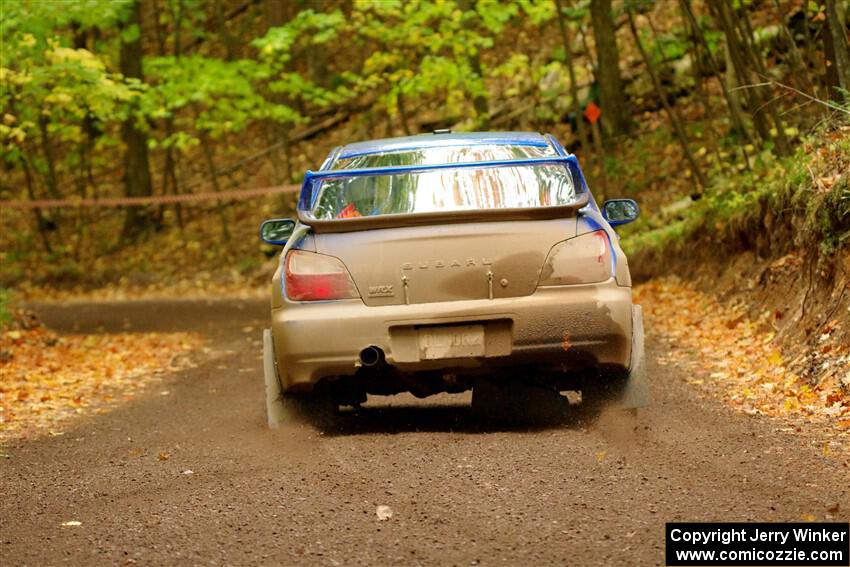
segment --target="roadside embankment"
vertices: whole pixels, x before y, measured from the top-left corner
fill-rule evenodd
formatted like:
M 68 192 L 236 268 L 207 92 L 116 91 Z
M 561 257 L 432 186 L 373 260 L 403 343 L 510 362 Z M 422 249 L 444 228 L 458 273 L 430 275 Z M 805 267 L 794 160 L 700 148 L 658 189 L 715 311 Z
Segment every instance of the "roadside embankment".
M 694 384 L 724 399 L 741 411 L 821 421 L 842 432 L 850 428 L 850 194 L 850 126 L 838 126 L 803 144 L 793 157 L 754 164 L 751 171 L 720 180 L 703 198 L 670 214 L 652 217 L 656 228 L 624 236 L 635 280 L 645 282 L 636 293 L 649 304 L 649 321 L 661 335 L 690 351 L 695 369 Z

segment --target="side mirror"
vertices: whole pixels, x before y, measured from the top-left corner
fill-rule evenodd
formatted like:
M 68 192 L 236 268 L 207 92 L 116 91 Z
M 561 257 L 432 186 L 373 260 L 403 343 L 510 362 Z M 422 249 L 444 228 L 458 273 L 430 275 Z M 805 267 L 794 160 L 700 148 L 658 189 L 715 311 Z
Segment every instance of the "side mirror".
M 612 199 L 604 202 L 602 209 L 602 215 L 612 227 L 629 223 L 637 219 L 640 211 L 637 203 L 631 199 Z
M 268 244 L 275 245 L 285 245 L 287 241 L 291 236 L 297 223 L 291 219 L 269 219 L 262 223 L 260 229 L 260 239 Z

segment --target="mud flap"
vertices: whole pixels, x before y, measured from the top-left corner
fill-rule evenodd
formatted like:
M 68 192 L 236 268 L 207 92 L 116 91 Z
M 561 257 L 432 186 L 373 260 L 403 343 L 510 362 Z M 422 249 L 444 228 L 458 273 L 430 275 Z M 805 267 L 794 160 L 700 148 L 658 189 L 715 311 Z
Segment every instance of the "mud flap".
M 629 373 L 617 400 L 613 401 L 613 406 L 622 409 L 635 409 L 648 406 L 650 402 L 650 397 L 645 358 L 644 329 L 641 305 L 633 305 L 632 353 Z
M 263 363 L 265 384 L 266 414 L 269 428 L 277 428 L 286 420 L 286 413 L 282 395 L 282 390 L 276 366 L 273 340 L 271 330 L 269 329 L 264 329 L 263 334 Z

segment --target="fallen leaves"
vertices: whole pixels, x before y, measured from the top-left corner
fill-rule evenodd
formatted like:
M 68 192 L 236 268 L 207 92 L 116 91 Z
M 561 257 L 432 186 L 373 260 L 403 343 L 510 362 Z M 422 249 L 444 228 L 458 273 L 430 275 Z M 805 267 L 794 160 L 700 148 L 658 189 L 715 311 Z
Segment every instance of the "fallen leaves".
M 850 397 L 839 379 L 850 372 L 850 354 L 839 348 L 828 349 L 829 363 L 836 369 L 815 383 L 811 383 L 791 370 L 792 365 L 777 346 L 772 332 L 762 332 L 763 327 L 711 297 L 695 290 L 676 278 L 661 278 L 635 288 L 635 301 L 642 304 L 647 317 L 647 331 L 655 334 L 670 347 L 658 362 L 664 366 L 673 363 L 691 371 L 685 380 L 745 413 L 798 418 L 827 423 L 835 433 L 844 434 L 850 429 Z
M 203 341 L 199 336 L 186 333 L 104 334 L 92 335 L 58 335 L 39 325 L 32 325 L 27 328 L 10 330 L 0 334 L 0 352 L 6 353 L 0 361 L 0 443 L 13 439 L 42 434 L 61 435 L 62 426 L 70 419 L 78 415 L 102 412 L 112 405 L 131 398 L 149 383 L 160 380 L 164 371 L 177 370 L 191 365 L 190 355 L 200 349 Z

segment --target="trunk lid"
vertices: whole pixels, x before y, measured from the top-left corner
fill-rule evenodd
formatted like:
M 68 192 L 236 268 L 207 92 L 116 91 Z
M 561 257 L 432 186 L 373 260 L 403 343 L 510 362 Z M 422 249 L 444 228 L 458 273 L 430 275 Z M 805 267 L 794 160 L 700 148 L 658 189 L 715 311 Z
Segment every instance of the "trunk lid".
M 576 217 L 540 220 L 486 222 L 412 226 L 340 233 L 315 233 L 316 252 L 338 257 L 346 265 L 365 303 L 371 306 L 409 304 L 526 296 L 534 292 L 546 257 L 553 245 L 576 235 Z

